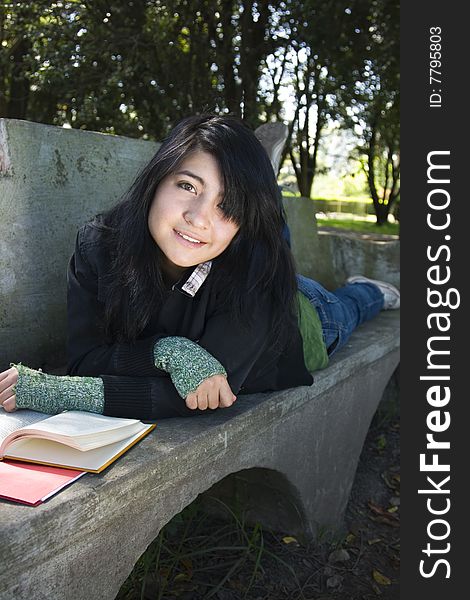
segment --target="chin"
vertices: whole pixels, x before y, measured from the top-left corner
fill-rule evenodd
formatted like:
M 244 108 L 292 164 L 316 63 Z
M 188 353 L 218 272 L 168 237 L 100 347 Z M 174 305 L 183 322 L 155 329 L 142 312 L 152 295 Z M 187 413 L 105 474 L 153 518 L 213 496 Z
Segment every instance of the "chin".
M 173 264 L 177 267 L 183 268 L 187 268 L 195 266 L 201 263 L 205 262 L 210 259 L 202 257 L 201 259 L 184 259 L 186 260 L 180 259 L 181 260 L 175 259 L 176 260 L 170 259 Z

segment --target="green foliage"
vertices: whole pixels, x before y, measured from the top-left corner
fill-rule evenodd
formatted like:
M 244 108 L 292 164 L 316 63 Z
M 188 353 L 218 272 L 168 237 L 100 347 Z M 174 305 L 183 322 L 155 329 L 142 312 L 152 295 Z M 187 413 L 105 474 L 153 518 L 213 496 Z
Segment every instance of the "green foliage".
M 375 208 L 382 221 L 399 197 L 398 56 L 398 0 L 339 0 L 333 4 L 318 0 L 273 0 L 265 3 L 252 0 L 132 0 L 58 0 L 54 2 L 35 0 L 27 2 L 8 1 L 0 3 L 0 117 L 18 118 L 53 124 L 160 140 L 180 117 L 206 110 L 239 114 L 254 128 L 265 121 L 289 119 L 289 135 L 283 160 L 290 155 L 300 195 L 309 196 L 315 176 L 325 170 L 318 157 L 322 136 L 333 120 L 341 118 L 345 127 L 360 131 L 356 155 L 366 175 Z
M 3 51 L 0 66 L 1 99 L 0 116 L 23 118 L 55 124 L 141 137 L 162 138 L 174 122 L 185 115 L 206 110 L 229 111 L 239 114 L 255 126 L 259 124 L 257 94 L 262 62 L 274 48 L 270 34 L 276 3 L 238 2 L 234 0 L 206 0 L 197 3 L 180 0 L 161 2 L 138 0 L 109 3 L 104 0 L 89 2 L 5 2 L 0 9 L 0 34 Z
M 399 0 L 374 0 L 369 3 L 365 40 L 367 40 L 361 68 L 354 73 L 355 85 L 340 92 L 335 99 L 338 115 L 343 121 L 346 127 L 355 131 L 358 136 L 358 142 L 354 155 L 366 175 L 371 196 L 373 200 L 378 225 L 386 224 L 389 213 L 394 203 L 398 201 L 400 195 L 399 100 Z

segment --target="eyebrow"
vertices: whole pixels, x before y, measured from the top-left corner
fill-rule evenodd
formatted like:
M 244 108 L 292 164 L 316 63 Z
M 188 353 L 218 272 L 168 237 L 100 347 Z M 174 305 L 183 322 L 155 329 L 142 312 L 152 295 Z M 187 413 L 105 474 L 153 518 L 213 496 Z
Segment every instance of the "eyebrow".
M 199 176 L 188 170 L 182 170 L 175 173 L 177 175 L 184 175 L 189 176 L 195 179 L 201 183 L 203 185 L 205 185 L 205 181 Z

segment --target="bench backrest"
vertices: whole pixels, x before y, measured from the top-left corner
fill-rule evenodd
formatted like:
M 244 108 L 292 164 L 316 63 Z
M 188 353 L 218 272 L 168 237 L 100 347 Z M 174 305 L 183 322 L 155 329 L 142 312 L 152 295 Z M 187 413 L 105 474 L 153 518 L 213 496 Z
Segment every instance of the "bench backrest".
M 69 258 L 73 252 L 76 233 L 80 225 L 97 213 L 112 206 L 129 186 L 140 169 L 157 150 L 159 143 L 97 133 L 64 128 L 17 120 L 0 119 L 0 371 L 11 362 L 21 361 L 33 367 L 49 367 L 64 363 L 66 326 L 66 271 Z M 267 151 L 276 171 L 286 136 L 286 126 L 278 123 L 262 125 L 256 132 Z M 303 246 L 297 233 L 293 231 L 293 251 L 310 243 L 306 237 Z M 313 210 L 308 202 L 307 209 L 314 224 Z M 305 224 L 305 219 L 300 218 L 299 224 Z

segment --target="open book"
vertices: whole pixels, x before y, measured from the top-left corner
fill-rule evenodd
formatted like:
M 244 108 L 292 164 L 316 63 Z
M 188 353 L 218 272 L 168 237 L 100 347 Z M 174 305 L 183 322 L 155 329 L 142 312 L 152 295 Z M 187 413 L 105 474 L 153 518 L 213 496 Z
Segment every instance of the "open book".
M 12 413 L 0 412 L 0 460 L 4 458 L 85 471 L 99 473 L 155 428 L 155 424 L 147 425 L 136 419 L 109 417 L 89 412 L 69 411 L 52 416 L 28 410 L 23 410 Z

